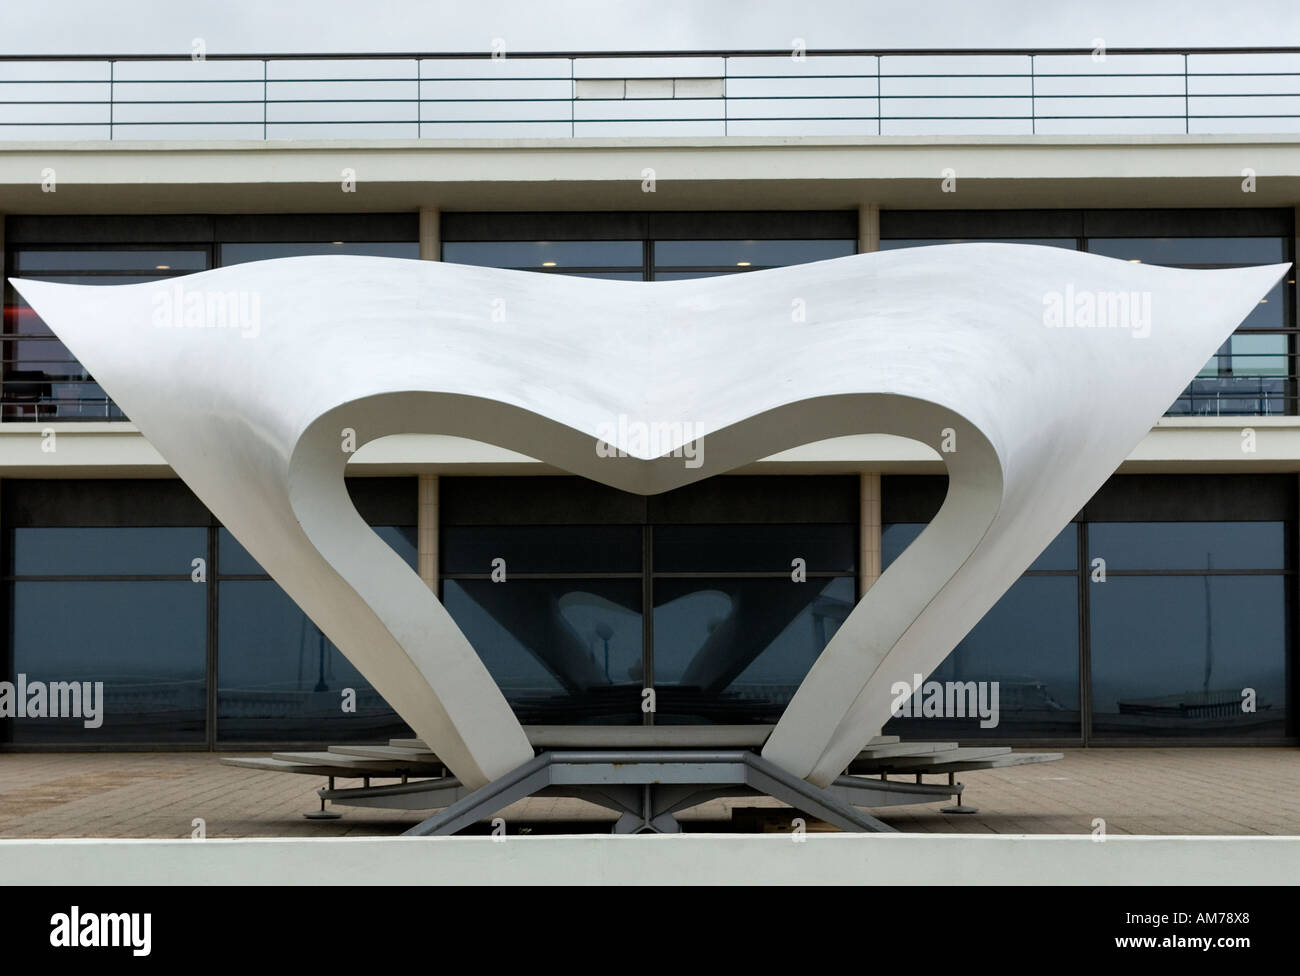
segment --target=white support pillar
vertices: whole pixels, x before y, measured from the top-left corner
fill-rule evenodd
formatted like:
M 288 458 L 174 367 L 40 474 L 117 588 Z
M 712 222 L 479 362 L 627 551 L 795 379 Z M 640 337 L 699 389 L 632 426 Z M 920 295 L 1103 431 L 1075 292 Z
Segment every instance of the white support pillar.
M 881 477 L 879 473 L 872 472 L 860 474 L 860 526 L 858 570 L 859 576 L 859 596 L 865 593 L 881 575 L 881 533 L 882 529 L 881 506 Z
M 424 260 L 440 261 L 440 212 L 438 208 L 420 208 L 419 215 L 419 259 Z
M 438 475 L 420 474 L 417 479 L 419 496 L 417 520 L 418 571 L 422 581 L 436 594 L 438 586 L 439 489 Z
M 864 472 L 860 476 L 859 596 L 865 593 L 881 575 L 881 537 L 882 525 L 881 502 L 881 478 L 879 472 Z M 880 213 L 878 204 L 860 204 L 859 209 L 858 253 L 872 253 L 880 250 Z
M 423 582 L 436 594 L 438 588 L 439 538 L 439 488 L 437 475 L 421 474 L 418 478 L 418 521 L 417 525 L 418 571 Z M 437 208 L 427 207 L 419 210 L 419 256 L 421 260 L 440 261 L 440 212 Z
M 859 208 L 858 243 L 858 253 L 872 253 L 880 250 L 880 213 L 878 204 L 860 204 Z

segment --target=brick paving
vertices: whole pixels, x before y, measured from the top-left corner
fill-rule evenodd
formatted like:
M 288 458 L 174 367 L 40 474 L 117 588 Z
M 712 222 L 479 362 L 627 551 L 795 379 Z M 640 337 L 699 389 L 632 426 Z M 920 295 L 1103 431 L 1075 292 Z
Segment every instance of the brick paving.
M 937 804 L 886 808 L 873 813 L 902 831 L 978 833 L 1090 833 L 1098 817 L 1109 834 L 1300 835 L 1300 752 L 1292 748 L 1143 748 L 1065 750 L 1065 759 L 1056 763 L 965 773 L 966 802 L 980 808 L 976 815 L 943 815 Z M 306 821 L 301 814 L 320 805 L 314 791 L 324 784 L 321 778 L 227 767 L 212 753 L 0 754 L 0 838 L 76 837 L 178 838 L 191 836 L 193 819 L 203 818 L 207 837 L 385 836 L 398 834 L 428 814 L 340 807 L 341 821 Z M 604 832 L 614 815 L 575 799 L 541 798 L 519 802 L 502 812 L 510 832 Z M 794 812 L 771 800 L 747 798 L 711 802 L 681 816 L 687 830 L 788 830 Z

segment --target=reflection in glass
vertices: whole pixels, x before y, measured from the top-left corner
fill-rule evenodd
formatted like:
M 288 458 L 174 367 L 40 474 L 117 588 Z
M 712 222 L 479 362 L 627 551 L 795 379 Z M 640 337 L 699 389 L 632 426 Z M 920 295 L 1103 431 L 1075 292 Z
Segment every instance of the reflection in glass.
M 1004 243 L 1055 247 L 1076 250 L 1079 244 L 1075 238 L 980 238 L 910 239 L 881 239 L 880 250 L 887 250 L 916 247 L 966 243 Z
M 856 253 L 856 241 L 848 240 L 737 240 L 655 240 L 654 245 L 654 263 L 657 269 L 701 267 L 734 268 L 751 268 L 785 266 L 824 260 Z
M 150 575 L 190 576 L 195 557 L 206 558 L 207 530 L 200 527 L 17 527 L 11 531 L 12 574 L 29 576 Z
M 1286 260 L 1286 243 L 1282 237 L 1171 237 L 1167 238 L 1090 238 L 1087 244 L 1090 252 L 1128 261 L 1183 268 L 1208 269 L 1277 264 Z M 1285 286 L 1279 283 L 1258 303 L 1239 326 L 1238 331 L 1256 329 L 1281 329 L 1289 326 Z
M 1225 735 L 1280 736 L 1286 732 L 1288 638 L 1286 580 L 1283 576 L 1112 576 L 1104 583 L 1090 584 L 1093 731 L 1096 736 L 1128 737 Z
M 654 564 L 656 572 L 790 572 L 793 559 L 802 558 L 809 572 L 853 572 L 856 568 L 857 531 L 855 526 L 847 524 L 728 524 L 724 525 L 661 525 L 654 528 Z
M 657 579 L 654 584 L 654 682 L 657 693 L 656 723 L 775 723 L 811 666 L 855 604 L 855 580 L 847 577 L 796 583 L 788 579 Z
M 272 580 L 227 580 L 219 583 L 219 613 L 217 737 L 220 741 L 293 740 L 330 741 L 384 740 L 409 733 L 404 723 L 353 666 Z M 345 689 L 355 692 L 355 711 L 343 711 Z
M 1089 252 L 1124 260 L 1171 266 L 1208 268 L 1281 263 L 1285 258 L 1285 243 L 1281 237 L 1177 237 L 1155 238 L 1094 238 L 1087 241 Z
M 1242 569 L 1284 569 L 1286 538 L 1284 522 L 1234 522 L 1094 522 L 1089 525 L 1090 559 L 1104 558 L 1108 570 L 1168 569 L 1213 570 Z
M 1078 531 L 1075 523 L 1069 523 L 1053 540 L 1029 567 L 1027 571 L 1075 571 L 1077 567 Z M 890 523 L 882 527 L 882 568 L 891 564 L 920 534 L 928 523 Z
M 439 539 L 443 574 L 486 574 L 491 573 L 494 559 L 504 559 L 509 574 L 528 573 L 640 573 L 642 558 L 642 532 L 638 525 L 556 526 L 443 526 Z
M 352 255 L 415 259 L 419 258 L 419 246 L 417 242 L 339 242 L 274 243 L 223 243 L 220 247 L 220 260 L 222 267 L 255 261 L 306 255 Z
M 4 679 L 15 683 L 21 673 L 30 682 L 104 682 L 102 726 L 91 729 L 79 718 L 29 718 L 0 721 L 0 729 L 8 728 L 8 741 L 30 743 L 200 742 L 204 739 L 206 708 L 206 586 L 187 581 L 23 581 L 10 584 L 12 670 Z
M 123 249 L 73 250 L 24 250 L 15 252 L 15 265 L 18 272 L 49 271 L 199 271 L 207 268 L 207 250 L 145 250 Z
M 517 241 L 443 242 L 442 260 L 449 263 L 517 269 L 641 267 L 643 263 L 642 242 L 638 240 L 612 240 L 608 241 Z
M 641 599 L 641 580 L 510 580 L 498 583 L 485 580 L 447 579 L 443 585 L 443 603 L 471 643 L 522 722 L 536 724 L 639 724 L 643 681 Z
M 3 331 L 5 336 L 1 418 L 5 420 L 74 419 L 122 420 L 123 414 L 34 311 L 10 285 L 4 285 Z M 16 252 L 15 261 L 30 269 L 38 260 L 56 269 L 70 269 L 69 273 L 41 273 L 31 269 L 26 274 L 34 280 L 98 286 L 126 285 L 178 277 L 180 269 L 202 270 L 206 265 L 206 251 L 167 252 L 102 250 L 88 251 Z M 139 273 L 152 268 L 153 274 Z
M 218 529 L 218 569 L 222 576 L 241 575 L 266 575 L 265 571 L 224 526 Z M 413 569 L 418 567 L 417 532 L 415 526 L 371 526 L 374 532 L 403 558 Z
M 908 716 L 892 718 L 883 732 L 911 738 L 957 737 L 1048 738 L 1080 736 L 1078 592 L 1077 576 L 1022 576 L 926 680 L 942 683 L 959 682 L 962 687 L 952 700 L 966 702 L 964 717 L 946 713 L 943 717 Z M 965 686 L 968 682 L 985 683 L 972 700 Z M 970 716 L 969 703 L 988 705 L 983 715 Z M 912 675 L 899 675 L 896 680 L 916 684 Z M 981 723 L 995 720 L 997 724 L 986 727 Z

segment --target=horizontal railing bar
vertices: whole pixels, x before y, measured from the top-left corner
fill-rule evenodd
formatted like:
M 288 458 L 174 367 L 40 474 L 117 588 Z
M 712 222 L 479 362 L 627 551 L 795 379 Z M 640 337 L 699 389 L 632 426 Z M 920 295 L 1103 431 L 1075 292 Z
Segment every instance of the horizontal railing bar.
M 1283 120 L 1300 119 L 1300 114 L 1255 114 L 1163 115 L 1148 114 L 1130 115 L 992 115 L 936 116 L 899 115 L 877 116 L 732 116 L 724 117 L 660 118 L 653 117 L 582 119 L 540 118 L 503 120 L 498 118 L 474 119 L 362 119 L 270 120 L 265 124 L 272 126 L 305 125 L 337 126 L 342 125 L 485 125 L 512 126 L 546 124 L 597 125 L 631 123 L 662 123 L 681 124 L 737 122 L 895 121 L 959 122 L 970 121 L 1096 121 L 1266 119 Z M 169 126 L 261 125 L 262 119 L 232 120 L 170 120 L 130 121 L 115 119 L 114 127 Z M 35 126 L 72 127 L 107 126 L 109 121 L 67 121 L 66 122 L 28 121 L 0 122 L 0 126 L 12 127 Z
M 1071 93 L 1033 95 L 1027 92 L 1012 94 L 952 94 L 934 95 L 884 94 L 823 96 L 819 95 L 688 96 L 668 97 L 639 96 L 635 97 L 598 97 L 578 99 L 582 103 L 791 101 L 964 100 L 1016 100 L 1033 99 L 1039 102 L 1052 99 L 1143 99 L 1270 98 L 1300 98 L 1300 92 L 1258 93 L 1201 93 L 1187 96 L 1182 93 L 1119 93 L 1102 95 Z M 567 103 L 573 100 L 567 97 L 458 98 L 423 98 L 226 99 L 194 99 L 164 100 L 144 99 L 114 100 L 114 106 L 169 105 L 205 105 L 209 106 L 319 104 L 475 104 L 496 105 L 534 103 Z M 0 100 L 0 106 L 106 106 L 103 100 Z M 832 119 L 838 116 L 816 116 L 809 119 Z M 1252 116 L 1233 114 L 1224 118 L 1243 118 Z M 950 116 L 957 121 L 970 116 Z M 1092 118 L 1128 117 L 1101 115 Z M 1213 117 L 1194 114 L 1189 118 Z M 201 119 L 192 124 L 210 124 Z M 1036 118 L 1052 117 L 1035 113 Z M 515 121 L 502 119 L 503 125 Z M 1189 117 L 1180 112 L 1178 118 Z
M 140 54 L 0 54 L 0 61 L 27 62 L 56 61 L 77 62 L 111 61 L 117 62 L 162 61 L 280 61 L 423 60 L 666 59 L 792 57 L 792 48 L 773 49 L 635 50 L 596 51 L 506 51 L 504 57 L 498 57 L 491 50 L 439 52 L 239 53 L 208 53 L 200 60 L 190 53 Z M 808 49 L 802 53 L 807 57 L 947 57 L 1093 55 L 1094 48 L 1024 47 L 1020 48 L 923 48 L 877 49 L 838 48 Z M 1300 46 L 1262 46 L 1188 47 L 1115 47 L 1106 49 L 1105 55 L 1300 54 Z
M 575 81 L 636 80 L 640 81 L 687 80 L 857 80 L 877 78 L 962 79 L 997 78 L 1025 79 L 1036 78 L 1075 78 L 1094 79 L 1131 78 L 1300 77 L 1300 71 L 1240 71 L 1236 72 L 1172 71 L 1168 72 L 1113 72 L 1102 74 L 1083 72 L 961 72 L 935 73 L 886 72 L 771 74 L 747 74 L 663 76 L 597 76 L 575 79 L 565 75 L 529 76 L 429 76 L 371 77 L 203 78 L 56 78 L 0 79 L 0 84 L 101 84 L 132 85 L 157 84 L 212 84 L 369 83 L 434 82 Z

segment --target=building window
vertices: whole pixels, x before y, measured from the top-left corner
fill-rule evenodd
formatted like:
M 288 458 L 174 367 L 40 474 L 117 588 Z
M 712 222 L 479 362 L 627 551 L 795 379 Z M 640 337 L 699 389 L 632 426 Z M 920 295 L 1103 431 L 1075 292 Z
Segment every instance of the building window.
M 75 284 L 116 285 L 162 280 L 242 262 L 308 254 L 350 254 L 418 258 L 418 215 L 411 213 L 390 214 L 184 215 L 115 216 L 30 216 L 5 218 L 5 261 L 3 321 L 0 331 L 0 417 L 7 421 L 129 419 L 6 281 L 8 276 Z
M 206 733 L 207 586 L 192 581 L 193 559 L 207 555 L 207 529 L 195 526 L 15 526 L 6 531 L 8 605 L 11 609 L 6 681 L 51 687 L 56 683 L 76 683 L 82 690 L 84 714 L 88 690 L 99 710 L 97 721 L 75 716 L 0 719 L 0 740 L 22 744 L 202 743 Z
M 80 720 L 29 717 L 0 719 L 0 743 L 77 745 L 364 741 L 411 734 L 405 725 L 335 647 L 178 480 L 44 481 L 9 481 L 0 496 L 7 637 L 0 659 L 0 681 L 103 683 L 103 719 L 93 729 Z M 414 479 L 348 479 L 347 486 L 360 515 L 413 569 L 417 566 Z M 356 711 L 342 711 L 343 689 L 355 691 Z
M 799 264 L 853 254 L 857 246 L 856 211 L 624 213 L 455 213 L 443 215 L 442 259 L 447 262 L 622 280 L 663 281 L 705 277 Z
M 648 499 L 569 478 L 443 479 L 441 558 L 444 602 L 495 678 L 522 722 L 542 724 L 775 723 L 810 666 L 854 604 L 856 585 L 856 478 L 724 477 Z M 643 689 L 654 687 L 654 712 L 643 711 Z
M 1089 585 L 1093 734 L 1099 737 L 1280 736 L 1287 734 L 1289 618 L 1286 522 L 1141 523 L 1096 522 L 1088 525 L 1090 560 L 1104 560 L 1105 582 L 1093 578 Z
M 850 255 L 856 252 L 856 239 L 834 240 L 743 239 L 735 240 L 653 240 L 653 278 L 660 281 L 707 277 L 723 274 L 740 273 L 812 262 Z
M 939 737 L 1065 739 L 1081 736 L 1079 661 L 1080 657 L 1078 552 L 1078 525 L 1068 525 L 933 673 L 922 678 L 941 683 L 946 690 L 949 683 L 984 682 L 984 688 L 977 690 L 975 715 L 970 714 L 969 697 L 962 697 L 964 715 L 925 716 L 912 709 L 889 720 L 883 731 L 910 739 Z M 925 523 L 892 523 L 882 528 L 882 566 L 887 568 L 925 527 Z M 989 703 L 982 716 L 977 709 L 981 703 Z
M 1295 681 L 1293 624 L 1294 612 L 1296 482 L 1293 476 L 1255 475 L 1183 476 L 1132 475 L 1112 477 L 937 669 L 922 678 L 939 682 L 999 681 L 999 725 L 987 730 L 968 719 L 907 716 L 891 720 L 884 731 L 908 737 L 1075 739 L 1091 742 L 1240 739 L 1279 740 L 1293 733 L 1290 711 Z M 917 537 L 944 500 L 945 478 L 895 476 L 884 478 L 882 560 L 886 567 Z
M 1291 210 L 1257 209 L 1225 210 L 888 211 L 881 214 L 881 249 L 979 241 L 1044 245 L 1080 249 L 1121 260 L 1184 268 L 1209 269 L 1285 263 L 1293 260 L 1294 218 Z M 1174 417 L 1297 414 L 1295 276 L 1291 273 L 1265 296 L 1166 412 Z
M 223 267 L 249 262 L 299 256 L 326 255 L 352 255 L 415 259 L 419 258 L 419 247 L 417 242 L 361 242 L 339 241 L 295 242 L 225 242 L 220 245 L 220 262 Z
M 619 280 L 643 280 L 643 243 L 639 240 L 540 240 L 536 241 L 462 241 L 445 242 L 442 246 L 442 260 L 450 263 Z
M 1220 348 L 1167 412 L 1172 415 L 1264 415 L 1296 413 L 1296 402 L 1290 366 L 1294 343 L 1294 315 L 1290 306 L 1294 287 L 1284 281 L 1274 286 Z M 1122 260 L 1189 269 L 1217 269 L 1281 263 L 1290 260 L 1288 242 L 1284 237 L 1100 237 L 1087 239 L 1088 251 Z
M 3 323 L 3 391 L 0 408 L 4 420 L 121 420 L 123 413 L 34 311 L 6 281 Z M 69 284 L 96 285 L 120 285 L 174 278 L 208 268 L 208 248 L 153 247 L 59 248 L 47 246 L 16 249 L 9 257 L 13 276 Z
M 216 741 L 222 742 L 293 741 L 307 742 L 372 741 L 410 735 L 410 730 L 362 675 L 225 528 L 216 529 L 217 607 Z M 374 524 L 374 520 L 404 517 L 402 495 L 414 495 L 410 479 L 393 479 L 386 484 L 366 484 L 349 483 L 355 503 L 358 493 L 399 495 L 395 498 L 374 498 L 359 507 L 376 533 L 414 569 L 418 568 L 415 519 L 406 524 Z M 355 711 L 342 711 L 344 689 L 354 692 Z

